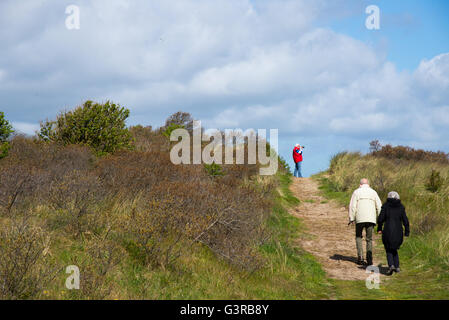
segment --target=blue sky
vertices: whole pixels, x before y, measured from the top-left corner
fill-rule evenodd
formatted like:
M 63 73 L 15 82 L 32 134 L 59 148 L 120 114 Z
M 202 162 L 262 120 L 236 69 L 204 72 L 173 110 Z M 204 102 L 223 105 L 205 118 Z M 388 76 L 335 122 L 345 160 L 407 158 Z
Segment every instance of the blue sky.
M 441 53 L 449 52 L 449 2 L 444 0 L 409 0 L 405 1 L 397 0 L 386 0 L 382 1 L 374 0 L 372 1 L 359 1 L 363 9 L 370 4 L 377 5 L 381 10 L 381 29 L 377 31 L 372 31 L 365 28 L 364 21 L 366 16 L 355 13 L 343 18 L 332 21 L 329 25 L 332 29 L 368 43 L 372 43 L 385 50 L 388 60 L 392 61 L 400 69 L 415 70 L 422 59 L 430 59 Z
M 167 116 L 179 110 L 188 111 L 208 128 L 279 129 L 280 154 L 292 164 L 291 151 L 295 143 L 306 145 L 303 171 L 307 175 L 326 169 L 331 155 L 343 150 L 367 151 L 369 141 L 376 138 L 383 143 L 401 144 L 427 149 L 449 151 L 449 2 L 442 0 L 417 1 L 314 0 L 171 0 L 134 1 L 120 0 L 25 0 L 21 1 L 3 0 L 0 5 L 0 108 L 18 131 L 33 133 L 40 120 L 55 117 L 59 111 L 72 108 L 89 99 L 99 101 L 112 100 L 131 109 L 129 124 L 162 125 Z M 380 7 L 380 30 L 365 29 L 365 8 L 372 3 Z M 74 3 L 80 7 L 80 30 L 68 30 L 65 25 L 66 7 Z

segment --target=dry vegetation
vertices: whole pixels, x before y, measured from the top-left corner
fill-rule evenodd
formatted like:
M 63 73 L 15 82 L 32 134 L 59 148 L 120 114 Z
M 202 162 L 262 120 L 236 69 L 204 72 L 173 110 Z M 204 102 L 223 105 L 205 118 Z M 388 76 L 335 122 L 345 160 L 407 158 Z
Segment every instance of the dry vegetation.
M 265 264 L 259 248 L 271 237 L 265 224 L 273 206 L 273 192 L 277 184 L 275 177 L 263 179 L 256 176 L 258 165 L 229 165 L 217 166 L 220 174 L 215 174 L 201 165 L 173 165 L 169 159 L 170 142 L 164 134 L 165 127 L 153 131 L 151 127 L 136 126 L 129 129 L 133 146 L 107 154 L 101 154 L 85 143 L 75 144 L 18 135 L 9 140 L 9 153 L 0 162 L 0 299 L 70 298 L 75 299 L 101 299 L 114 297 L 127 298 L 130 294 L 124 289 L 118 289 L 119 284 L 127 281 L 124 269 L 130 265 L 148 270 L 180 270 L 179 261 L 191 255 L 194 247 L 203 246 L 232 266 L 249 274 Z M 81 290 L 68 291 L 64 288 L 65 268 L 69 265 L 77 265 L 81 271 Z M 185 115 L 180 118 L 171 116 L 170 121 L 190 121 Z
M 320 175 L 324 191 L 329 196 L 334 197 L 347 205 L 351 192 L 358 187 L 358 181 L 364 177 L 368 178 L 372 187 L 378 191 L 380 197 L 385 201 L 388 192 L 393 190 L 399 193 L 407 211 L 411 226 L 411 235 L 402 248 L 401 253 L 406 265 L 404 269 L 411 274 L 418 273 L 413 277 L 406 279 L 407 273 L 403 274 L 404 280 L 404 288 L 395 287 L 396 293 L 411 291 L 415 287 L 415 292 L 410 293 L 422 298 L 424 294 L 428 294 L 427 298 L 438 297 L 446 297 L 449 289 L 449 280 L 448 276 L 449 266 L 449 166 L 447 154 L 440 152 L 428 152 L 405 147 L 395 147 L 387 146 L 365 155 L 358 153 L 343 152 L 333 156 L 327 175 Z M 416 287 L 420 287 L 421 295 L 416 291 Z

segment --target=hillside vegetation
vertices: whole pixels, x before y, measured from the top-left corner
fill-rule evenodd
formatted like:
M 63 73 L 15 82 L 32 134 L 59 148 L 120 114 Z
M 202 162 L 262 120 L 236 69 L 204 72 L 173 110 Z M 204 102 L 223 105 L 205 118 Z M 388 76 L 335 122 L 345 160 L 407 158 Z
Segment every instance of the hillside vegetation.
M 169 117 L 165 126 L 154 130 L 148 126 L 124 127 L 129 111 L 112 103 L 99 104 L 87 102 L 74 110 L 61 113 L 55 121 L 43 121 L 40 133 L 34 137 L 16 135 L 2 140 L 8 151 L 0 161 L 0 299 L 268 299 L 327 297 L 324 287 L 325 277 L 319 265 L 307 254 L 291 245 L 299 226 L 298 222 L 287 213 L 286 207 L 296 203 L 289 191 L 290 175 L 283 165 L 276 176 L 258 177 L 258 165 L 173 165 L 169 158 L 170 145 L 167 130 L 182 127 L 189 129 L 192 119 L 189 114 L 180 112 Z M 66 268 L 73 265 L 80 269 L 80 290 L 68 290 L 65 285 L 67 277 Z M 11 129 L 5 119 L 5 132 Z
M 372 292 L 372 298 L 421 298 L 425 299 L 440 298 L 449 298 L 449 164 L 448 155 L 441 152 L 426 152 L 406 147 L 385 146 L 366 155 L 358 153 L 343 152 L 336 155 L 332 158 L 329 170 L 314 177 L 320 180 L 324 194 L 331 198 L 337 199 L 344 205 L 348 205 L 352 191 L 358 187 L 359 180 L 364 177 L 368 178 L 372 187 L 377 190 L 382 201 L 386 200 L 387 193 L 394 190 L 398 192 L 405 207 L 410 221 L 411 229 L 411 236 L 406 239 L 400 251 L 401 261 L 403 272 L 393 280 L 386 282 L 380 292 Z M 350 298 L 358 295 L 360 290 L 366 290 L 362 284 L 340 283 L 345 289 L 342 297 Z M 384 248 L 380 242 L 376 246 Z

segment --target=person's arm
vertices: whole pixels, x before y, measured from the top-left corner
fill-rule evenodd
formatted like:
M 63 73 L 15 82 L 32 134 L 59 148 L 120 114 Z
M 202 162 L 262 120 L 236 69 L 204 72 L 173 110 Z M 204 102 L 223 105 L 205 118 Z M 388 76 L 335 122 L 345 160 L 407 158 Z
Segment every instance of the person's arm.
M 377 191 L 375 197 L 375 201 L 377 216 L 379 216 L 382 208 L 382 203 L 377 193 Z
M 404 226 L 405 230 L 405 236 L 408 237 L 410 233 L 410 231 L 409 222 L 406 214 L 405 207 L 402 212 L 402 222 Z
M 357 207 L 357 198 L 356 193 L 355 191 L 352 195 L 349 206 L 349 221 L 352 222 L 355 220 L 356 213 Z
M 383 228 L 383 223 L 385 222 L 386 216 L 386 210 L 384 206 L 382 206 L 381 211 L 378 217 L 377 224 L 378 222 L 377 231 L 379 233 L 381 233 Z

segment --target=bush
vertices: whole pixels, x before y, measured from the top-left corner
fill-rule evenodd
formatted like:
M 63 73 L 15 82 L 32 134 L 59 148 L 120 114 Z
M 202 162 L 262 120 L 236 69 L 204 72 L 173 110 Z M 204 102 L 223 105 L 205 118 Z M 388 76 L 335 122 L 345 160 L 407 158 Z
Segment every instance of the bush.
M 379 151 L 373 150 L 372 155 L 376 157 L 381 157 L 389 159 L 409 160 L 420 161 L 434 161 L 444 163 L 449 163 L 449 154 L 440 151 L 436 152 L 431 151 L 427 151 L 420 149 L 416 149 L 406 146 L 396 146 L 394 147 L 388 144 L 389 145 L 382 146 Z
M 182 125 L 174 124 L 169 124 L 162 133 L 165 137 L 170 138 L 172 132 L 177 129 L 181 129 L 186 128 Z
M 135 150 L 143 152 L 156 151 L 168 153 L 170 150 L 170 141 L 166 139 L 162 133 L 161 135 L 161 130 L 153 130 L 151 126 L 144 127 L 140 125 L 129 127 L 129 130 L 133 138 L 133 147 Z
M 114 152 L 121 149 L 127 149 L 131 147 L 131 135 L 126 127 L 125 122 L 129 115 L 129 110 L 108 101 L 103 104 L 95 103 L 91 101 L 86 101 L 83 106 L 79 107 L 72 111 L 62 113 L 58 116 L 56 121 L 46 121 L 41 124 L 41 129 L 38 137 L 45 141 L 54 141 L 64 145 L 73 144 L 80 144 L 90 146 L 100 155 Z
M 211 177 L 215 177 L 224 175 L 224 173 L 221 166 L 215 163 L 211 163 L 213 164 L 204 164 L 204 167 L 206 171 Z
M 166 129 L 170 127 L 175 128 L 184 128 L 190 132 L 192 132 L 193 128 L 193 120 L 192 116 L 188 113 L 180 111 L 173 114 L 166 119 L 165 128 Z
M 74 171 L 82 172 L 82 176 L 89 175 L 85 173 L 93 168 L 94 157 L 89 147 L 74 146 L 76 145 L 63 147 L 54 143 L 41 143 L 34 139 L 28 138 L 21 136 L 15 136 L 10 143 L 10 147 L 9 156 L 0 161 L 0 212 L 10 213 L 14 210 L 18 213 L 23 213 L 29 211 L 34 211 L 37 206 L 44 203 L 50 204 L 49 198 L 55 196 L 50 190 L 54 184 L 58 182 L 61 178 Z
M 26 219 L 14 220 L 7 224 L 3 223 L 0 229 L 0 299 L 29 299 L 38 298 L 42 295 L 42 291 L 56 275 L 58 269 L 48 262 L 49 238 L 41 228 L 31 225 L 30 221 Z
M 60 225 L 55 227 L 65 227 L 70 234 L 78 237 L 84 232 L 91 231 L 95 231 L 96 227 L 100 222 L 99 217 L 95 215 L 96 209 L 105 197 L 105 190 L 99 178 L 93 174 L 85 171 L 74 170 L 64 175 L 55 178 L 50 185 L 48 198 L 50 207 L 56 210 L 58 213 L 57 219 Z
M 432 169 L 432 170 L 431 174 L 426 185 L 426 189 L 430 191 L 435 193 L 436 192 L 440 189 L 443 184 L 443 179 L 441 176 L 439 171 Z
M 112 283 L 114 270 L 126 256 L 124 250 L 113 240 L 109 233 L 105 233 L 83 242 L 84 251 L 77 255 L 72 255 L 68 264 L 78 266 L 80 270 L 80 286 L 79 290 L 70 290 L 68 293 L 68 298 L 76 300 L 83 299 L 87 299 L 98 300 L 107 298 L 111 293 L 114 284 Z
M 26 245 L 43 256 L 46 249 L 42 247 L 42 234 L 49 234 L 54 238 L 49 253 L 58 261 L 79 266 L 81 271 L 81 290 L 63 292 L 64 298 L 83 299 L 88 298 L 97 299 L 112 296 L 122 274 L 114 268 L 122 260 L 124 268 L 130 266 L 151 270 L 135 263 L 171 272 L 172 268 L 183 269 L 182 263 L 195 250 L 209 248 L 211 252 L 237 266 L 252 271 L 263 264 L 258 246 L 269 238 L 266 230 L 267 216 L 272 206 L 271 197 L 276 186 L 274 177 L 257 177 L 259 165 L 214 164 L 210 165 L 174 165 L 170 160 L 170 142 L 164 135 L 167 127 L 154 130 L 150 127 L 136 126 L 126 130 L 132 150 L 118 150 L 127 148 L 125 142 L 112 153 L 98 158 L 94 153 L 103 154 L 115 140 L 100 141 L 94 136 L 105 133 L 118 134 L 119 129 L 104 128 L 108 122 L 118 124 L 106 114 L 108 107 L 87 103 L 75 110 L 61 114 L 56 121 L 42 123 L 40 137 L 14 136 L 10 141 L 9 156 L 0 160 L 0 191 L 1 229 L 8 224 L 3 221 L 18 220 L 27 217 L 47 230 L 28 227 Z M 40 258 L 30 268 L 25 292 L 16 294 L 4 293 L 4 297 L 40 297 L 41 286 L 33 284 L 40 270 L 47 270 L 47 262 Z M 168 128 L 179 126 L 188 127 L 191 117 L 182 113 L 167 119 Z M 10 250 L 0 247 L 0 264 L 20 263 L 20 255 L 16 262 Z M 3 233 L 0 240 L 13 239 L 18 246 L 21 242 L 17 233 Z M 61 298 L 59 285 L 55 284 L 47 290 L 53 290 L 47 297 Z M 13 250 L 23 250 L 12 245 Z M 21 281 L 8 277 L 9 281 Z M 0 273 L 0 281 L 5 279 Z
M 0 159 L 8 155 L 9 145 L 8 139 L 13 132 L 12 127 L 9 123 L 4 117 L 4 113 L 0 111 Z

